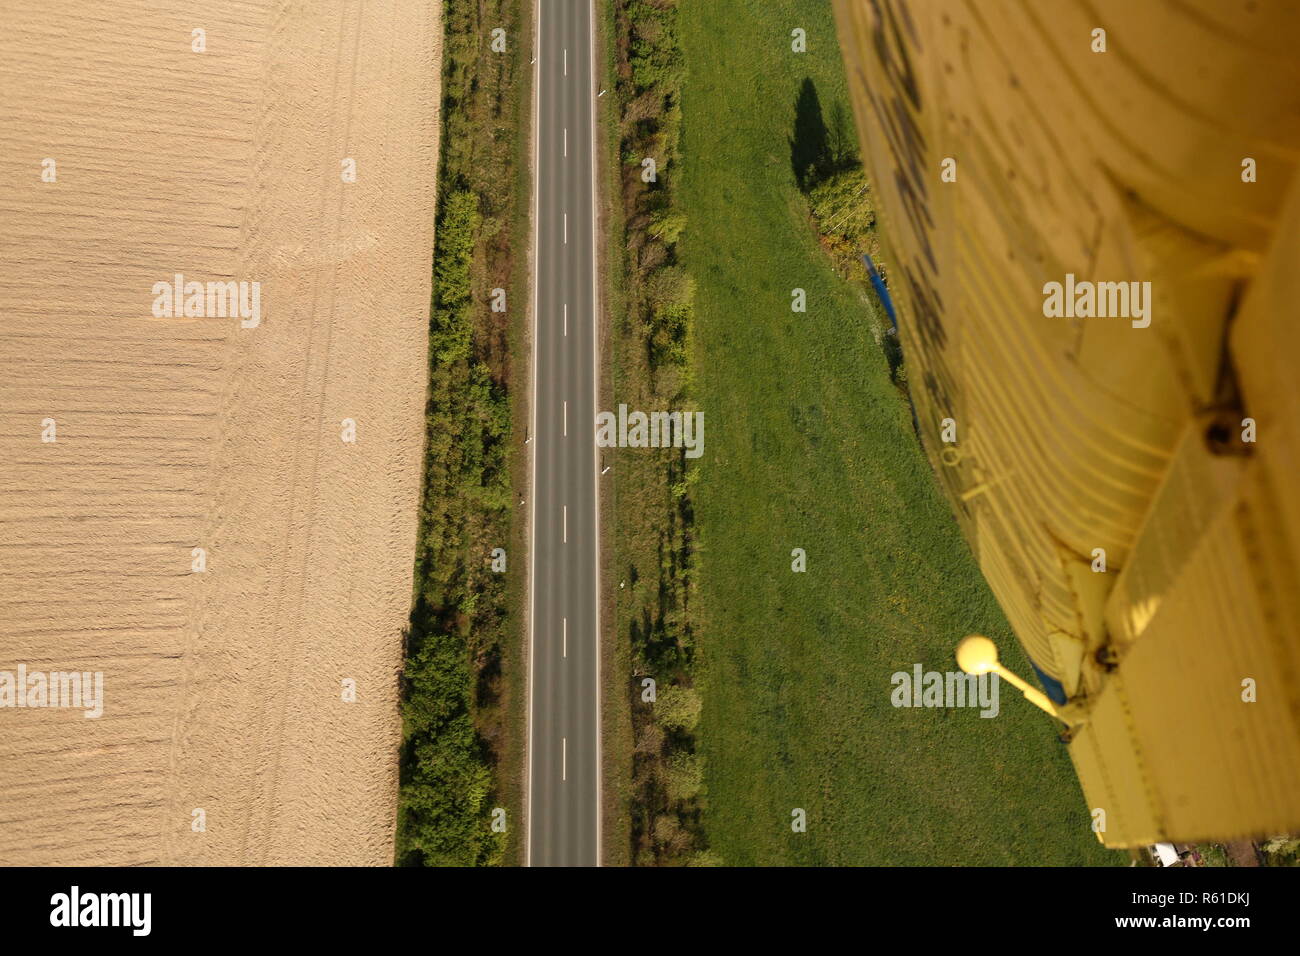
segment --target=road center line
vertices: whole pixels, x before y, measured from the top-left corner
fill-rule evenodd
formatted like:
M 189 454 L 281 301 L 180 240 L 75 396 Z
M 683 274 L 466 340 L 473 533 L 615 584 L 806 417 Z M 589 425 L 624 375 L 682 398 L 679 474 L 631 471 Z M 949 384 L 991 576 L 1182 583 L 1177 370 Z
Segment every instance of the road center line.
M 567 76 L 567 48 L 564 48 L 563 53 L 563 67 L 564 75 Z
M 567 543 L 567 504 L 562 507 L 562 525 L 563 543 Z
M 563 214 L 563 240 L 564 244 L 567 244 L 567 212 Z
M 564 400 L 563 405 L 563 436 L 567 438 L 567 400 Z
M 562 737 L 562 780 L 567 781 L 567 737 Z
M 567 159 L 567 128 L 568 127 L 564 128 L 563 144 L 563 154 Z
M 563 307 L 563 333 L 567 338 L 567 302 Z
M 562 656 L 567 659 L 567 616 L 562 619 Z

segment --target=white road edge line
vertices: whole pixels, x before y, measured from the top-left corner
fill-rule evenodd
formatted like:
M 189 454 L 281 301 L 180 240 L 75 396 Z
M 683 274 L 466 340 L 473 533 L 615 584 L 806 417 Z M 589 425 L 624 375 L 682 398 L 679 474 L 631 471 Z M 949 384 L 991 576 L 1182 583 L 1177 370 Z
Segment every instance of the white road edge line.
M 534 644 L 534 609 L 536 558 L 536 445 L 532 445 L 530 459 L 530 505 L 529 509 L 530 569 L 528 593 L 528 670 L 526 716 L 528 747 L 524 792 L 525 842 L 525 866 L 531 866 L 532 794 L 534 737 L 535 729 L 533 718 Z M 532 122 L 533 202 L 533 246 L 532 250 L 533 280 L 532 351 L 532 390 L 530 414 L 532 435 L 537 435 L 538 287 L 537 260 L 539 241 L 539 215 L 538 198 L 540 187 L 539 143 L 540 87 L 540 3 L 534 3 L 534 89 Z
M 602 631 L 600 623 L 601 550 L 599 493 L 600 483 L 596 480 L 593 486 L 594 535 L 595 559 L 594 620 L 595 684 L 596 701 L 595 720 L 596 727 L 595 740 L 596 759 L 594 774 L 596 790 L 596 867 L 602 866 L 603 774 L 601 735 L 601 681 Z M 599 409 L 600 382 L 599 333 L 600 302 L 598 276 L 599 253 L 597 244 L 598 190 L 599 167 L 597 163 L 596 140 L 598 107 L 592 102 L 590 135 L 592 200 L 591 230 L 592 280 L 592 309 L 593 409 Z M 590 53 L 589 58 L 590 90 L 596 89 L 596 65 L 597 51 L 595 22 L 596 14 L 595 0 L 589 0 Z M 593 471 L 600 472 L 600 451 L 592 429 Z

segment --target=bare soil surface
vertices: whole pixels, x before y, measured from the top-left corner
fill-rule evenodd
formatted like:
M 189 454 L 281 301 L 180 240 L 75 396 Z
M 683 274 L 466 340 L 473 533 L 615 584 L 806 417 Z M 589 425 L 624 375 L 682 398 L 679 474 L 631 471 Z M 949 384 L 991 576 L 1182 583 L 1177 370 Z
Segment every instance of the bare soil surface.
M 391 864 L 396 801 L 402 631 L 409 614 L 422 447 L 439 105 L 440 5 L 436 0 L 173 2 L 0 3 L 0 405 L 0 670 L 103 672 L 103 716 L 87 720 L 83 708 L 0 707 L 0 862 L 8 864 Z M 247 329 L 238 317 L 155 318 L 153 285 L 179 273 L 188 281 L 260 282 L 261 324 Z M 343 441 L 344 419 L 355 422 L 355 442 Z M 195 548 L 203 548 L 206 570 L 194 572 Z M 355 703 L 344 702 L 345 681 L 355 681 Z M 344 182 L 346 159 L 355 160 L 355 182 Z

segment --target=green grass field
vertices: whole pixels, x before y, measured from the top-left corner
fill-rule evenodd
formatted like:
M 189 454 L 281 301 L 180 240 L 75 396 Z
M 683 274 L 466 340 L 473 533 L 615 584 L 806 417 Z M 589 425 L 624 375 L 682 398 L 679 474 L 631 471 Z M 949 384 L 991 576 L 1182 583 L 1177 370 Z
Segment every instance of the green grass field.
M 829 2 L 814 0 L 683 0 L 680 25 L 687 66 L 680 204 L 691 225 L 679 249 L 697 285 L 693 393 L 706 418 L 706 444 L 694 497 L 700 544 L 694 602 L 705 706 L 698 737 L 706 761 L 704 826 L 712 853 L 728 864 L 1095 864 L 1127 861 L 1099 847 L 1066 751 L 1048 718 L 1003 684 L 1000 717 L 982 720 L 975 709 L 896 709 L 890 703 L 891 675 L 921 662 L 927 670 L 954 671 L 953 647 L 965 634 L 983 631 L 998 641 L 1007 664 L 1025 676 L 1030 671 L 953 520 L 913 434 L 907 405 L 893 385 L 870 325 L 885 326 L 861 288 L 838 278 L 814 234 L 792 167 L 796 98 L 811 79 L 826 127 L 856 141 Z M 807 314 L 791 312 L 791 289 L 807 290 Z M 791 52 L 791 30 L 807 30 L 808 53 Z M 807 833 L 791 832 L 791 809 L 807 810 Z M 791 572 L 793 548 L 807 549 L 807 573 Z

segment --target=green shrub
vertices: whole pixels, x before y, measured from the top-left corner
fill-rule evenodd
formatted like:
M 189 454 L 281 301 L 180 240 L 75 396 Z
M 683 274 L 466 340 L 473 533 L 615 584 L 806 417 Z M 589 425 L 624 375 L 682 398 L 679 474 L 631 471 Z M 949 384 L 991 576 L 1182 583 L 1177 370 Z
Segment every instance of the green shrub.
M 658 723 L 665 728 L 677 731 L 693 732 L 697 726 L 702 708 L 702 698 L 693 688 L 677 685 L 671 685 L 658 694 L 654 709 Z

